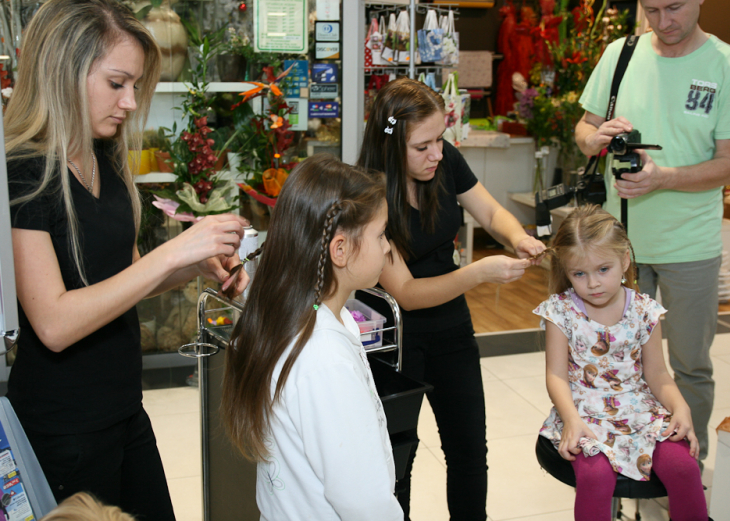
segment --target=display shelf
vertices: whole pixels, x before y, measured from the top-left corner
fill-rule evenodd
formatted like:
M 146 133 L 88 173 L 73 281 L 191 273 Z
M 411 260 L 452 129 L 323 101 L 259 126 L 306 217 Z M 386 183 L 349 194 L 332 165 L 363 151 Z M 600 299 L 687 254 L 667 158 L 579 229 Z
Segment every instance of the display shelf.
M 168 183 L 176 181 L 176 175 L 172 173 L 156 172 L 151 172 L 147 174 L 137 175 L 134 178 L 135 183 Z
M 245 92 L 254 88 L 256 86 L 246 82 L 210 82 L 207 87 L 207 92 Z M 156 87 L 155 92 L 158 93 L 184 93 L 188 91 L 191 85 L 190 83 L 184 82 L 159 82 Z

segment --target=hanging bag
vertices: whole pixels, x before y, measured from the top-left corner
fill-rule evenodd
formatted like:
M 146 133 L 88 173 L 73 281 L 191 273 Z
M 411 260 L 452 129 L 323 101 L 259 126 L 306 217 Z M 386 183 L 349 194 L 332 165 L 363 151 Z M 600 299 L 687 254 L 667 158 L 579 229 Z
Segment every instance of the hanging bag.
M 441 17 L 440 22 L 440 26 L 444 33 L 442 41 L 443 43 L 443 58 L 439 63 L 446 66 L 453 66 L 458 64 L 459 59 L 458 55 L 459 49 L 459 35 L 455 28 L 455 21 L 453 11 L 449 10 L 448 14 Z
M 397 26 L 395 13 L 391 13 L 389 17 L 389 21 L 381 55 L 382 60 L 387 64 L 393 63 L 395 59 L 396 49 L 395 49 L 397 34 Z
M 364 66 L 366 70 L 373 66 L 373 47 L 378 47 L 378 45 L 382 45 L 382 41 L 378 42 L 379 36 L 377 21 L 374 17 L 371 21 L 365 40 L 364 51 Z M 374 39 L 373 35 L 377 35 Z
M 436 85 L 436 80 L 435 73 L 433 72 L 428 72 L 426 75 L 426 79 L 425 84 L 429 87 L 435 91 L 439 90 Z
M 438 25 L 436 10 L 428 9 L 423 28 L 417 32 L 418 42 L 418 47 L 422 62 L 429 63 L 433 63 L 443 58 L 443 31 Z
M 460 146 L 462 139 L 462 125 L 463 109 L 461 93 L 458 90 L 457 81 L 457 77 L 455 73 L 450 73 L 446 82 L 443 87 L 442 96 L 446 107 L 445 114 L 445 119 L 446 129 L 442 137 L 455 146 Z
M 365 67 L 386 65 L 388 62 L 382 58 L 382 52 L 384 48 L 384 41 L 385 37 L 383 33 L 385 31 L 384 20 L 382 16 L 380 18 L 381 22 L 379 23 L 374 17 L 371 22 L 366 40 L 365 63 Z M 370 60 L 368 63 L 368 51 L 370 51 Z
M 394 56 L 394 62 L 396 61 L 402 64 L 406 64 L 410 63 L 410 17 L 407 10 L 403 9 L 399 14 L 397 18 L 397 43 L 396 47 L 397 53 L 397 61 Z

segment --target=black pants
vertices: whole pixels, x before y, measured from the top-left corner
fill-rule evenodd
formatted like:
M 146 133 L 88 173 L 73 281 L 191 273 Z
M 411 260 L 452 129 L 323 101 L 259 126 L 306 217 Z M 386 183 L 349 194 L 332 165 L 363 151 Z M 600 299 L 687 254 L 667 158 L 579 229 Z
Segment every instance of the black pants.
M 138 521 L 174 521 L 175 518 L 164 472 L 149 417 L 141 406 L 139 412 L 129 418 L 103 430 L 89 433 L 65 435 L 51 435 L 34 433 L 26 428 L 26 433 L 58 503 L 79 491 L 90 492 L 105 504 L 118 506 L 124 511 L 135 516 Z
M 427 396 L 436 419 L 447 467 L 447 499 L 451 521 L 486 521 L 487 471 L 486 422 L 484 393 L 479 352 L 470 321 L 459 326 L 437 333 L 403 335 L 403 373 L 416 380 L 431 384 L 434 388 Z M 410 478 L 415 453 L 409 462 L 405 476 L 398 484 L 398 499 L 405 513 L 405 518 L 409 520 Z

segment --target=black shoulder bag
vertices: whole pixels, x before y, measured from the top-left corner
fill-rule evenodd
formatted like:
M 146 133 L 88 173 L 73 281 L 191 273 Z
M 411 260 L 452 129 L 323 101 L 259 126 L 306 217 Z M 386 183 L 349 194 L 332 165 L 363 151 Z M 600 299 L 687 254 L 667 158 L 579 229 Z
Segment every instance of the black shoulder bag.
M 602 173 L 597 172 L 599 155 L 593 155 L 589 160 L 575 187 L 566 187 L 563 183 L 535 193 L 536 219 L 538 237 L 550 236 L 552 232 L 551 227 L 552 218 L 549 210 L 567 205 L 575 194 L 580 204 L 587 203 L 602 205 L 606 200 L 606 194 L 605 181 Z M 639 36 L 633 35 L 627 37 L 618 60 L 612 82 L 606 117 L 606 121 L 613 118 L 617 95 L 619 87 L 639 38 Z M 622 218 L 625 213 L 623 209 L 626 200 L 622 200 Z M 625 219 L 621 219 L 625 226 Z

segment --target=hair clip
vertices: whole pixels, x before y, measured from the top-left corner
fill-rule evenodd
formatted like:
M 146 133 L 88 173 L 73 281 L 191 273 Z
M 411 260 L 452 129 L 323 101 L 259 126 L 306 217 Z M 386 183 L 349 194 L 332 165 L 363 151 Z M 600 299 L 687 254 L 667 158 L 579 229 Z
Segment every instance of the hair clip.
M 314 303 L 313 308 L 316 312 L 319 308 L 319 305 L 315 304 Z
M 396 125 L 397 121 L 393 116 L 389 116 L 391 117 L 388 117 L 388 122 L 392 125 Z M 384 129 L 384 132 L 390 135 L 392 135 L 394 129 L 389 126 Z

